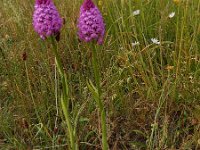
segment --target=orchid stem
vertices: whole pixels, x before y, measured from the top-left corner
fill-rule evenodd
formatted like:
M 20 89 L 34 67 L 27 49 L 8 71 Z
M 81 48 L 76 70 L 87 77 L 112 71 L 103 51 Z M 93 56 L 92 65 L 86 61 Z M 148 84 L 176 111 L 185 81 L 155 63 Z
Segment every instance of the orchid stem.
M 54 37 L 51 37 L 52 47 L 53 45 L 53 52 L 55 56 L 56 64 L 56 65 L 61 76 L 61 83 L 62 81 L 63 90 L 61 98 L 61 104 L 62 108 L 65 118 L 67 124 L 68 130 L 70 141 L 70 145 L 71 145 L 70 149 L 75 150 L 79 149 L 78 148 L 78 147 L 75 140 L 75 136 L 73 130 L 73 128 L 71 122 L 69 108 L 69 95 L 68 82 L 66 73 L 65 73 L 63 68 L 62 65 L 61 58 L 59 56 L 58 51 L 58 47 L 55 41 Z
M 97 105 L 99 108 L 100 113 L 101 117 L 102 139 L 102 149 L 104 150 L 108 150 L 107 136 L 106 119 L 106 113 L 104 107 L 103 101 L 101 99 L 101 93 L 100 76 L 100 70 L 98 64 L 99 64 L 98 61 L 97 53 L 95 45 L 92 49 L 92 62 L 94 73 L 96 85 L 97 86 L 98 96 Z

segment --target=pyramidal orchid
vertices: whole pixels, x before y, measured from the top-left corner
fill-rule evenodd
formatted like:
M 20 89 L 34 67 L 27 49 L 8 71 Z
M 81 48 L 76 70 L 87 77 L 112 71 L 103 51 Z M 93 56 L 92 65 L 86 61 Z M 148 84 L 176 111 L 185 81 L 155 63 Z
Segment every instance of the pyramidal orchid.
M 52 1 L 53 0 L 36 0 L 35 2 L 33 18 L 33 22 L 34 30 L 39 34 L 42 39 L 44 39 L 47 37 L 54 35 L 58 35 L 62 26 L 63 22 L 59 14 L 59 13 L 56 8 Z
M 78 35 L 80 40 L 85 42 L 96 42 L 100 45 L 103 44 L 105 31 L 105 26 L 102 15 L 97 7 L 92 1 L 93 0 L 84 0 L 84 1 L 80 8 L 80 11 L 77 28 L 78 26 Z M 99 113 L 100 115 L 99 117 L 101 121 L 102 139 L 102 150 L 108 150 L 109 148 L 107 138 L 106 114 L 106 109 L 105 111 L 104 103 L 101 97 L 102 96 L 101 87 L 101 71 L 99 65 L 100 65 L 97 50 L 97 46 L 93 43 L 92 44 L 88 44 L 89 49 L 93 50 L 92 51 L 92 63 L 94 76 L 95 84 L 93 84 L 91 80 L 87 83 L 88 87 L 92 94 L 94 99 L 96 100 L 96 104 L 99 109 Z
M 84 1 L 80 9 L 80 13 L 78 21 L 78 35 L 80 40 L 85 42 L 89 42 L 95 40 L 99 45 L 103 44 L 104 37 L 105 31 L 105 25 L 103 21 L 103 18 L 99 10 L 92 1 L 93 0 L 84 0 Z
M 63 24 L 63 21 L 60 16 L 52 0 L 36 0 L 35 3 L 35 8 L 33 16 L 33 24 L 35 31 L 39 34 L 42 39 L 47 39 L 45 38 L 50 37 L 52 46 L 52 52 L 53 52 L 55 56 L 56 66 L 57 67 L 61 77 L 62 85 L 63 88 L 61 94 L 61 104 L 62 108 L 65 118 L 69 135 L 70 144 L 68 145 L 68 149 L 75 150 L 77 149 L 78 145 L 77 145 L 75 137 L 77 137 L 74 132 L 73 129 L 74 129 L 71 123 L 71 120 L 69 106 L 69 95 L 67 75 L 63 68 L 62 62 L 58 52 L 58 43 L 54 42 L 59 40 L 59 36 L 60 30 Z

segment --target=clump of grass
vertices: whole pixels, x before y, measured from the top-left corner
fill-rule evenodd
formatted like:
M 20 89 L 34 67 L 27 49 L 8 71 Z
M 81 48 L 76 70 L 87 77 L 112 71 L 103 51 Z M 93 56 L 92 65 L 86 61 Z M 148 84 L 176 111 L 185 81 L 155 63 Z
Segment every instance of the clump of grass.
M 199 23 L 200 1 L 179 0 L 179 2 L 154 0 L 150 1 L 128 1 L 124 0 L 118 1 L 108 0 L 106 1 L 96 1 L 106 21 L 106 36 L 104 46 L 98 51 L 100 62 L 102 95 L 107 113 L 107 126 L 108 140 L 110 149 L 199 149 L 200 132 L 199 128 L 200 70 L 200 27 Z M 32 23 L 33 1 L 27 1 L 20 4 L 14 0 L 1 0 L 0 5 L 0 98 L 0 147 L 4 149 L 65 149 L 68 145 L 66 138 L 68 134 L 61 109 L 59 103 L 56 110 L 56 94 L 55 84 L 60 84 L 58 75 L 55 79 L 54 56 L 51 52 L 49 45 L 40 41 L 32 28 Z M 61 39 L 59 46 L 59 53 L 62 57 L 62 62 L 68 73 L 70 106 L 69 104 L 70 114 L 74 120 L 73 124 L 76 128 L 79 149 L 101 149 L 101 137 L 99 129 L 98 113 L 91 95 L 87 86 L 87 78 L 92 72 L 92 65 L 91 52 L 87 50 L 86 46 L 78 41 L 76 24 L 79 7 L 82 1 L 66 1 L 64 5 L 55 0 L 56 5 L 67 22 L 62 30 Z M 40 120 L 34 111 L 32 98 L 35 100 L 35 104 Z M 156 38 L 160 43 L 152 43 L 151 38 Z M 140 10 L 139 15 L 133 15 L 134 10 Z M 175 17 L 169 18 L 170 12 L 175 12 Z M 24 61 L 22 56 L 25 52 L 28 58 Z M 140 42 L 134 47 L 133 42 Z M 61 86 L 56 91 L 61 92 Z M 57 128 L 54 127 L 57 121 Z

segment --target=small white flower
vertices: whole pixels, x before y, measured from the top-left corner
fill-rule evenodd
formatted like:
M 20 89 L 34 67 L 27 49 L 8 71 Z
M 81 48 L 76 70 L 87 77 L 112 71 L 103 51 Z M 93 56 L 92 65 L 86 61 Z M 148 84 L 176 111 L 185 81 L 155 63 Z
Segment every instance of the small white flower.
M 155 38 L 151 38 L 151 41 L 155 44 L 159 45 L 160 43 L 160 41 L 159 40 Z
M 139 15 L 140 14 L 140 10 L 137 10 L 133 11 L 133 16 Z
M 171 12 L 168 17 L 171 18 L 173 18 L 175 16 L 175 12 Z
M 134 47 L 138 45 L 139 45 L 141 44 L 137 41 L 136 41 L 132 43 L 131 42 L 132 47 Z

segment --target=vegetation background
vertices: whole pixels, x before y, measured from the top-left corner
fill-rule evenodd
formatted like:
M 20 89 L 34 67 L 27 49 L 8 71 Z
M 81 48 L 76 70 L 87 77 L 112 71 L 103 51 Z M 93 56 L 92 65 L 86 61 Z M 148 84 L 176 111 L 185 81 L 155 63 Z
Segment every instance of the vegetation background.
M 200 0 L 94 0 L 101 11 L 106 24 L 106 35 L 104 44 L 99 49 L 98 53 L 101 66 L 103 99 L 106 107 L 107 119 L 108 138 L 110 149 L 116 150 L 159 149 L 173 150 L 178 149 L 183 150 L 200 149 Z M 0 0 L 0 7 L 0 149 L 66 149 L 68 141 L 68 135 L 59 100 L 60 95 L 58 94 L 62 87 L 56 88 L 60 84 L 59 75 L 55 73 L 54 57 L 50 50 L 52 46 L 47 42 L 41 40 L 33 30 L 32 23 L 32 16 L 34 5 L 34 0 Z M 71 113 L 72 123 L 77 132 L 80 150 L 101 149 L 99 121 L 95 103 L 87 87 L 86 82 L 88 77 L 93 77 L 91 67 L 91 52 L 86 45 L 78 40 L 76 24 L 82 0 L 67 0 L 63 1 L 53 0 L 66 23 L 63 27 L 59 44 L 59 50 L 64 66 L 69 77 L 71 106 Z M 161 44 L 152 43 L 151 38 L 157 38 Z M 175 12 L 175 16 L 171 18 L 169 16 L 170 12 Z M 134 10 L 140 10 L 140 14 L 134 15 Z M 135 41 L 141 44 L 134 45 Z

